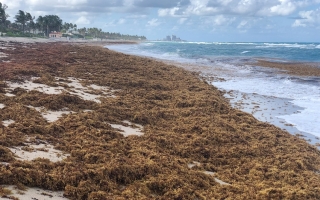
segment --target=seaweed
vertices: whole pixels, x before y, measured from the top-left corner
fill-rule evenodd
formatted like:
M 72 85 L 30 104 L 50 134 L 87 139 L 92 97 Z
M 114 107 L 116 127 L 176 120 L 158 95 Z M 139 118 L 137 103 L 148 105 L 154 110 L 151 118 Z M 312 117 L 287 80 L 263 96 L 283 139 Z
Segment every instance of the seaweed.
M 19 88 L 13 92 L 17 95 L 10 98 L 0 93 L 0 101 L 7 106 L 0 110 L 0 119 L 6 120 L 16 121 L 7 127 L 2 126 L 0 130 L 0 145 L 1 162 L 8 162 L 9 166 L 0 166 L 1 184 L 12 184 L 54 190 L 63 190 L 65 196 L 71 199 L 320 199 L 320 176 L 316 173 L 320 168 L 320 153 L 315 147 L 296 137 L 272 125 L 258 121 L 251 115 L 232 108 L 224 98 L 222 93 L 199 78 L 199 74 L 171 65 L 145 58 L 121 54 L 100 47 L 59 43 L 49 44 L 29 44 L 29 48 L 20 48 L 21 44 L 15 43 L 16 50 L 5 50 L 12 62 L 0 67 L 5 70 L 1 80 L 12 81 L 24 81 L 36 76 L 35 82 L 53 86 L 67 87 L 68 77 L 76 78 L 87 86 L 93 85 L 104 86 L 114 90 L 113 97 L 109 96 L 100 91 L 91 91 L 102 96 L 101 103 L 87 100 L 67 92 L 59 94 L 47 94 L 37 91 L 29 91 Z M 61 161 L 55 162 L 40 158 L 30 161 L 14 160 L 14 154 L 5 147 L 23 146 L 24 150 L 31 150 L 26 143 L 27 139 L 34 144 L 43 141 L 70 155 Z M 109 124 L 124 124 L 125 120 L 142 125 L 144 135 L 125 137 L 116 129 Z M 47 122 L 36 108 L 58 111 L 66 109 L 71 112 L 52 122 Z M 193 162 L 200 163 L 190 168 L 188 164 Z M 220 185 L 218 179 L 231 185 Z M 6 89 L 7 84 L 0 84 L 0 88 Z

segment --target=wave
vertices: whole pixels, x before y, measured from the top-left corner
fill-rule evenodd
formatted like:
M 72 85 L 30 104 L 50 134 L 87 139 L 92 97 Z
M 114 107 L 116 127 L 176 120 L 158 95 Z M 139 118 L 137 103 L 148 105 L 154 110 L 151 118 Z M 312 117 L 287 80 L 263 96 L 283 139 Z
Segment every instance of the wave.
M 253 43 L 247 42 L 249 43 L 243 42 L 238 43 L 240 42 L 215 42 L 211 44 L 220 45 L 256 45 L 259 43 Z
M 142 43 L 142 45 L 147 46 L 154 46 L 156 44 L 152 43 Z
M 249 51 L 245 51 L 241 52 L 241 54 L 245 54 L 251 52 Z
M 193 44 L 211 44 L 213 43 L 207 42 L 181 42 L 179 43 Z
M 291 43 L 264 43 L 263 42 L 264 46 L 256 46 L 259 47 L 279 47 L 294 48 L 311 49 L 316 48 L 316 45 L 312 44 L 307 44 Z

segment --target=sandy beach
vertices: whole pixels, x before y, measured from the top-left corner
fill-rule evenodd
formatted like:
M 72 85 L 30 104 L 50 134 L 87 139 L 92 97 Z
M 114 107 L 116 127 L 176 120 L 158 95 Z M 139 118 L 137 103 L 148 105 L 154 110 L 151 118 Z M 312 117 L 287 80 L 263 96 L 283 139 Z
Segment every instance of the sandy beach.
M 112 42 L 83 42 L 55 41 L 32 39 L 0 39 L 1 46 L 0 51 L 0 138 L 0 196 L 22 198 L 24 193 L 30 195 L 27 191 L 39 191 L 31 193 L 36 198 L 47 198 L 51 196 L 61 199 L 320 199 L 320 151 L 299 137 L 268 123 L 257 120 L 253 114 L 258 113 L 269 119 L 274 115 L 262 99 L 246 113 L 238 109 L 248 109 L 252 103 L 247 101 L 249 97 L 236 93 L 226 95 L 208 82 L 209 78 L 219 80 L 218 75 L 205 78 L 199 74 L 194 66 L 187 66 L 187 70 L 169 63 L 165 63 L 151 59 L 117 53 L 101 47 Z M 289 104 L 278 112 L 297 112 L 298 108 Z M 292 67 L 290 73 L 303 76 L 301 69 L 297 66 L 296 72 Z M 314 74 L 320 71 L 310 66 L 314 70 L 305 74 Z M 269 103 L 277 104 L 280 102 L 269 99 Z M 234 105 L 238 104 L 238 108 L 229 104 L 234 99 Z M 269 68 L 267 61 L 258 61 L 263 63 Z M 282 64 L 278 69 L 285 70 Z M 290 124 L 283 124 L 290 129 Z

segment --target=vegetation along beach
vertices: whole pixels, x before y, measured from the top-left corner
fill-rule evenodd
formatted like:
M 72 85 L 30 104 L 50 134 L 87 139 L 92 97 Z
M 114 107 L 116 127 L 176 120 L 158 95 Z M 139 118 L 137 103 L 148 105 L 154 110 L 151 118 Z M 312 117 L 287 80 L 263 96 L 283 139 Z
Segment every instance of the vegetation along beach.
M 210 17 L 212 8 L 222 7 L 231 15 L 244 15 L 247 11 L 237 13 L 228 9 L 229 1 L 222 4 L 209 1 L 181 1 L 163 2 L 134 0 L 129 2 L 93 2 L 89 5 L 83 1 L 58 2 L 50 9 L 60 14 L 78 18 L 65 22 L 58 16 L 48 12 L 49 8 L 40 1 L 6 2 L 0 4 L 1 33 L 0 42 L 0 199 L 76 199 L 229 199 L 320 199 L 320 132 L 318 127 L 320 116 L 320 73 L 319 42 L 187 42 L 188 35 L 165 35 L 156 28 L 163 24 L 162 30 L 177 30 L 179 25 L 174 29 L 166 29 L 166 23 L 157 18 L 147 15 L 137 15 L 141 10 L 156 9 L 159 17 L 178 17 L 182 12 L 184 17 L 179 19 L 177 23 L 186 26 L 194 20 L 204 21 L 202 17 L 190 18 L 201 14 L 190 11 L 198 10 Z M 253 10 L 262 10 L 259 14 L 250 12 L 250 16 L 266 14 L 269 18 L 289 15 L 278 1 L 270 1 L 268 5 L 256 5 Z M 292 17 L 296 27 L 307 27 L 309 22 L 302 17 Z M 159 32 L 165 39 L 146 40 L 145 33 L 154 36 L 151 32 Z M 104 12 L 108 14 L 101 29 L 95 28 Z M 24 6 L 43 16 L 35 17 L 28 12 L 18 9 Z M 111 20 L 115 11 L 119 15 L 129 12 L 128 16 Z M 213 21 L 216 28 L 220 20 L 227 21 L 222 15 Z M 245 28 L 247 23 L 239 21 L 238 29 Z M 116 30 L 130 30 L 130 34 L 120 33 Z M 296 14 L 302 15 L 304 11 L 297 9 Z M 238 18 L 228 24 L 234 26 Z M 146 27 L 142 34 L 139 28 Z M 138 24 L 147 19 L 145 25 Z M 234 40 L 238 37 L 227 36 Z M 250 3 L 245 7 L 250 10 Z

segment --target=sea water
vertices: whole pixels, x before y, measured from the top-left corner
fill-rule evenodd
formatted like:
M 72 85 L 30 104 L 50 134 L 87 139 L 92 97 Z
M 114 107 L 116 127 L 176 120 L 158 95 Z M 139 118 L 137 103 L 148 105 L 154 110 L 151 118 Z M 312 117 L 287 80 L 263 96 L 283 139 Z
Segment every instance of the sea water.
M 256 94 L 267 97 L 285 99 L 298 109 L 298 112 L 279 113 L 276 118 L 283 120 L 292 125 L 301 132 L 314 136 L 311 140 L 320 137 L 320 77 L 311 76 L 307 77 L 294 76 L 277 73 L 277 69 L 270 69 L 252 65 L 247 65 L 248 62 L 255 62 L 257 58 L 279 62 L 291 62 L 293 61 L 313 63 L 316 67 L 320 67 L 320 43 L 221 43 L 215 42 L 211 43 L 205 42 L 171 42 L 149 41 L 138 44 L 130 45 L 119 45 L 109 46 L 107 48 L 125 53 L 149 57 L 182 63 L 186 63 L 204 66 L 202 74 L 213 74 L 223 79 L 224 81 L 215 80 L 210 82 L 221 90 L 230 91 L 234 91 L 247 94 Z M 311 143 L 319 143 L 319 140 Z

